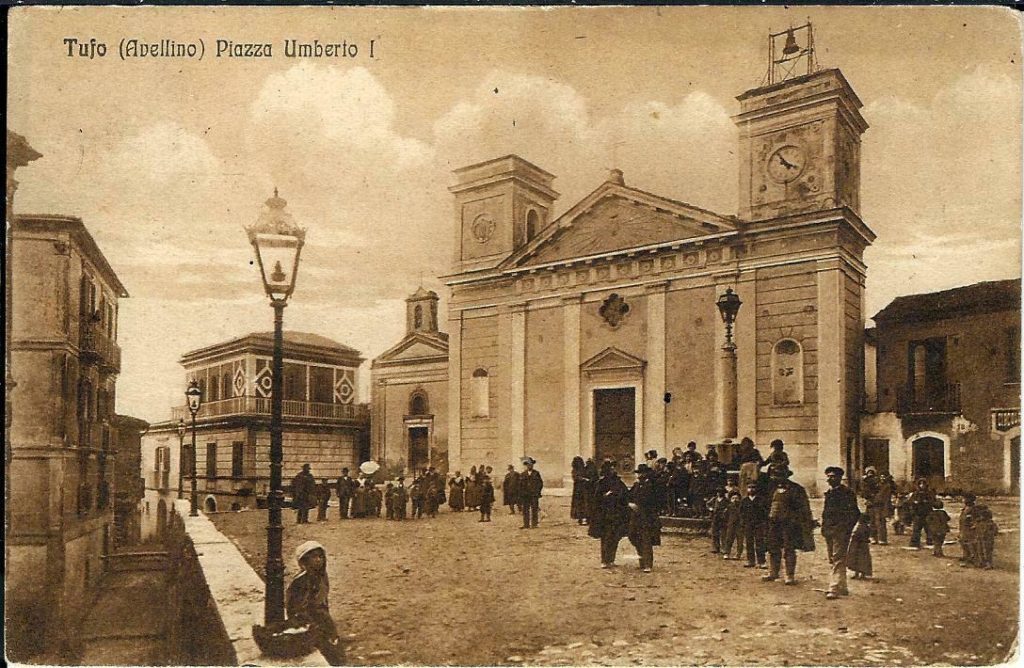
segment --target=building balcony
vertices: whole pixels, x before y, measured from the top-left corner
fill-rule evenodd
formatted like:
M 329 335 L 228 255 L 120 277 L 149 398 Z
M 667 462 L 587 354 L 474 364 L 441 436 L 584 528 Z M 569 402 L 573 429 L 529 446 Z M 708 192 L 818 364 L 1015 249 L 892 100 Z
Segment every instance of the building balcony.
M 284 418 L 299 418 L 311 421 L 364 421 L 368 420 L 367 407 L 362 405 L 284 400 L 282 404 L 282 414 Z M 269 418 L 271 414 L 271 398 L 246 396 L 217 401 L 208 402 L 201 405 L 197 415 L 197 419 L 237 416 L 256 416 Z M 186 406 L 172 408 L 172 420 L 184 419 L 187 423 L 192 416 Z
M 86 321 L 82 323 L 79 349 L 82 361 L 86 364 L 96 364 L 103 370 L 110 373 L 119 373 L 121 369 L 121 350 L 117 343 L 107 335 L 99 322 Z
M 912 386 L 900 388 L 898 393 L 897 414 L 901 416 L 912 415 L 955 415 L 961 413 L 961 387 L 959 383 L 947 383 L 941 387 L 918 395 Z
M 1007 432 L 1016 427 L 1020 426 L 1020 408 L 1010 408 L 1008 409 L 991 409 L 992 423 L 992 431 L 1003 433 Z

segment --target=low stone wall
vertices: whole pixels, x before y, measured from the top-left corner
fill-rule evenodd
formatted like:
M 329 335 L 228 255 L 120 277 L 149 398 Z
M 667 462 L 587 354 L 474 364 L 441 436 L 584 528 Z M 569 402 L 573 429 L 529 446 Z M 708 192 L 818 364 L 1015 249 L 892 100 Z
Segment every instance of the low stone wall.
M 185 618 L 192 618 L 191 623 L 182 625 L 178 643 L 181 647 L 205 645 L 201 651 L 193 651 L 184 665 L 303 666 L 328 666 L 318 651 L 297 660 L 272 659 L 262 655 L 252 636 L 252 625 L 262 623 L 264 611 L 264 583 L 231 541 L 219 531 L 204 514 L 190 518 L 188 501 L 175 501 L 175 525 L 181 523 L 183 552 L 180 556 L 182 586 L 202 594 L 191 597 L 184 610 Z

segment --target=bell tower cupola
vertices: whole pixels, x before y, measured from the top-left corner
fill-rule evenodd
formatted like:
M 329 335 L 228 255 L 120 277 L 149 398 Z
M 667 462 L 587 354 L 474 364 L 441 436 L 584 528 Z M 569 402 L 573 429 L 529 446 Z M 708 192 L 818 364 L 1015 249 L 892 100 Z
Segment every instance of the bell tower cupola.
M 860 195 L 860 137 L 869 127 L 859 111 L 863 105 L 839 69 L 819 69 L 815 54 L 812 24 L 808 23 L 769 35 L 768 70 L 762 85 L 739 95 L 740 113 L 733 118 L 739 130 L 739 215 L 742 220 L 759 221 L 793 214 L 847 207 L 859 215 Z
M 407 333 L 421 332 L 434 334 L 438 333 L 438 296 L 435 292 L 426 290 L 421 286 L 417 291 L 406 299 L 407 307 Z

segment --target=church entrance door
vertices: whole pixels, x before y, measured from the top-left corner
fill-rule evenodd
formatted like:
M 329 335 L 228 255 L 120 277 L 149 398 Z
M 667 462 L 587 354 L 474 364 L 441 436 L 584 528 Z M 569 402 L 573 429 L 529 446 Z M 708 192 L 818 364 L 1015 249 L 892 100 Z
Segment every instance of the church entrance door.
M 607 457 L 617 462 L 620 475 L 631 475 L 635 467 L 635 388 L 594 389 L 594 431 L 595 461 L 599 464 Z
M 417 472 L 429 466 L 429 432 L 427 427 L 412 427 L 408 429 L 409 441 L 409 457 L 408 466 L 410 472 Z

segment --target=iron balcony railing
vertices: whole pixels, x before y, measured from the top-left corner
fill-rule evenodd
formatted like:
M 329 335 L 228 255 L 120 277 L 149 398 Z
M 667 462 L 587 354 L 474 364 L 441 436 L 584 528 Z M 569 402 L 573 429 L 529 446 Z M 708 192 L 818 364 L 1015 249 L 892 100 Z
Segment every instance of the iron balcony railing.
M 82 360 L 86 363 L 95 363 L 105 370 L 115 373 L 119 373 L 121 369 L 121 350 L 118 344 L 107 335 L 100 322 L 86 320 L 81 324 L 80 348 Z
M 1011 409 L 992 409 L 993 430 L 999 432 L 1006 432 L 1020 425 L 1020 408 L 1013 408 Z
M 282 416 L 288 418 L 305 418 L 315 420 L 364 420 L 368 414 L 365 406 L 354 404 L 345 404 L 284 400 L 282 404 Z M 239 415 L 271 416 L 271 398 L 245 396 L 210 402 L 202 404 L 197 414 L 197 419 Z M 172 409 L 172 420 L 183 419 L 187 421 L 191 418 L 187 407 L 182 406 Z
M 927 388 L 923 393 L 916 393 L 914 386 L 905 386 L 899 390 L 897 412 L 902 415 L 923 414 L 957 414 L 961 412 L 961 387 L 959 383 L 951 382 L 937 388 Z

